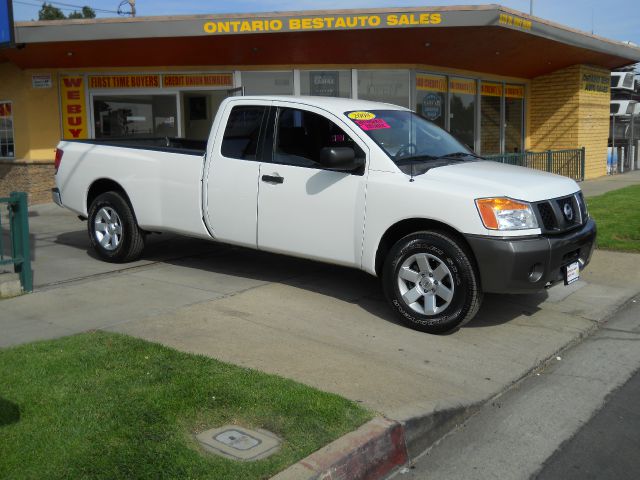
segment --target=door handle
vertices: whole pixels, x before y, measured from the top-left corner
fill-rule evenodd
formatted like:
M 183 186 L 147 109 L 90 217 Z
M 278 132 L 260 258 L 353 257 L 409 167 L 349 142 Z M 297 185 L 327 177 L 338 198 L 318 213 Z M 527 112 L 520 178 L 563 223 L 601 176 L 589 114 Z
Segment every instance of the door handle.
M 284 181 L 284 177 L 282 177 L 278 175 L 263 175 L 262 177 L 262 181 L 267 183 L 278 184 L 282 184 Z

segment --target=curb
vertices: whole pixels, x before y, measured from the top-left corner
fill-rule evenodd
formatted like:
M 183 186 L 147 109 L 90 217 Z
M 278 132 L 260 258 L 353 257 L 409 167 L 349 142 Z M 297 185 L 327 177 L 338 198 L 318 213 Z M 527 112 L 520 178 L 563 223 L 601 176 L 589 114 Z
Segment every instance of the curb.
M 365 424 L 355 431 L 347 434 L 274 476 L 271 480 L 338 480 L 377 479 L 382 478 L 396 468 L 406 463 L 409 459 L 406 448 L 404 433 L 404 428 L 400 423 L 383 418 L 377 417 Z
M 463 423 L 470 417 L 479 411 L 485 403 L 484 401 L 464 406 L 456 407 L 449 409 L 430 412 L 423 415 L 415 416 L 402 421 L 407 451 L 409 460 L 414 460 L 457 426 Z

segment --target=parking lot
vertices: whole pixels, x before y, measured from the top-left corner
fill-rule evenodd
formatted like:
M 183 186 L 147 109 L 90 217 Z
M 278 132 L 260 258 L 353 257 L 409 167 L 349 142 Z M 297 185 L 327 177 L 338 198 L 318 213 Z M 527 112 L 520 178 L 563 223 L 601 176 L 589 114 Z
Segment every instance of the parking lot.
M 398 324 L 385 303 L 377 279 L 358 271 L 169 235 L 153 236 L 142 261 L 123 266 L 98 261 L 89 250 L 85 224 L 66 211 L 51 204 L 32 208 L 30 222 L 34 252 L 35 293 L 3 301 L 0 313 L 0 347 L 94 329 L 121 332 L 293 379 L 353 399 L 396 421 L 428 416 L 435 411 L 471 406 L 496 395 L 567 345 L 577 341 L 640 290 L 640 261 L 637 255 L 598 251 L 582 279 L 571 287 L 558 286 L 540 294 L 519 296 L 487 295 L 479 316 L 461 330 L 442 337 L 417 332 Z

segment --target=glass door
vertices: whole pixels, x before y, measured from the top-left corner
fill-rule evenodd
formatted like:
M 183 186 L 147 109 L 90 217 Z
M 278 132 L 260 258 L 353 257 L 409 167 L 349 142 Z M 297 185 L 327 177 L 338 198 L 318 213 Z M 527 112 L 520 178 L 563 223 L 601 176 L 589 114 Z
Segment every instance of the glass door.
M 183 112 L 184 136 L 186 139 L 199 140 L 207 140 L 210 132 L 211 126 L 221 103 L 229 95 L 227 90 L 207 90 L 203 91 L 187 91 L 181 92 L 181 96 Z
M 477 92 L 475 80 L 462 78 L 449 77 L 449 99 L 450 133 L 463 143 L 473 150 L 475 143 L 476 94 Z
M 416 73 L 416 110 L 418 114 L 442 128 L 446 130 L 446 116 L 447 82 L 446 76 Z
M 503 87 L 502 83 L 484 82 L 481 83 L 481 99 L 480 108 L 481 112 L 480 139 L 480 148 L 482 154 L 496 154 L 501 153 L 501 108 Z
M 524 107 L 524 86 L 520 85 L 514 85 L 506 84 L 505 89 L 505 153 L 521 152 L 523 148 Z

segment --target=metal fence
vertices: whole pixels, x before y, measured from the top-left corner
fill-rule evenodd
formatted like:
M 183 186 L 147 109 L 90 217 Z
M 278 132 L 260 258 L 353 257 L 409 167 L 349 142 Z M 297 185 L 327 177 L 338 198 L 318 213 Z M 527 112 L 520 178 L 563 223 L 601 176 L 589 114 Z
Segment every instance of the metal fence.
M 612 115 L 610 121 L 609 147 L 608 151 L 607 168 L 607 174 L 617 174 L 640 169 L 640 114 L 635 115 L 618 116 Z
M 483 157 L 489 160 L 497 161 L 502 163 L 521 166 L 546 171 L 569 177 L 577 181 L 584 181 L 585 159 L 585 147 L 579 149 L 557 150 L 550 150 L 539 152 L 525 151 L 525 152 L 485 155 Z
M 13 265 L 14 272 L 19 274 L 22 287 L 24 292 L 31 292 L 33 289 L 33 276 L 31 268 L 31 253 L 29 231 L 27 194 L 23 192 L 12 192 L 8 198 L 0 198 L 0 267 L 7 265 Z M 7 221 L 3 216 L 4 212 L 8 212 L 8 222 L 9 230 L 7 233 L 4 225 L 7 225 Z M 10 249 L 6 248 L 5 232 L 8 234 Z

